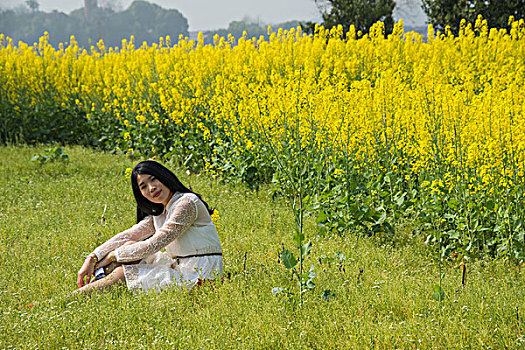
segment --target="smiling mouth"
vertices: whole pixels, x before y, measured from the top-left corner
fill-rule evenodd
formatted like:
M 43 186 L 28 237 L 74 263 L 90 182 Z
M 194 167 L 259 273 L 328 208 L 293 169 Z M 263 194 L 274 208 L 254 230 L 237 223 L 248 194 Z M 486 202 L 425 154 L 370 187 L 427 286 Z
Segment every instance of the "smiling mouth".
M 160 189 L 159 191 L 152 196 L 155 198 L 156 198 L 160 195 L 161 191 Z

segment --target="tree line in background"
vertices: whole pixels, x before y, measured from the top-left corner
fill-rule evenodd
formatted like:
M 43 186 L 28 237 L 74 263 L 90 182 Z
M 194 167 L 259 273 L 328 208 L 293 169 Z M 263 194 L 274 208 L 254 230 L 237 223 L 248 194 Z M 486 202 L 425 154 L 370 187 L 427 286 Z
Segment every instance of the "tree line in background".
M 69 14 L 56 11 L 49 13 L 39 11 L 38 0 L 26 0 L 26 8 L 10 9 L 0 9 L 0 32 L 12 38 L 15 42 L 22 41 L 30 44 L 37 41 L 47 30 L 50 43 L 55 46 L 61 43 L 68 43 L 72 34 L 80 46 L 89 47 L 102 39 L 107 47 L 121 46 L 122 40 L 134 35 L 136 44 L 158 42 L 159 38 L 169 35 L 175 40 L 181 35 L 190 36 L 188 21 L 178 10 L 166 9 L 146 1 L 136 0 L 126 9 L 118 9 L 118 1 L 105 1 L 105 5 L 100 6 L 97 0 L 84 0 L 84 7 L 73 11 Z M 393 13 L 396 6 L 412 7 L 421 6 L 428 18 L 428 22 L 434 25 L 435 29 L 443 31 L 448 26 L 453 34 L 458 34 L 460 20 L 464 18 L 469 22 L 474 22 L 479 13 L 488 21 L 490 27 L 507 28 L 510 14 L 516 18 L 523 18 L 525 13 L 525 0 L 373 0 L 313 0 L 316 4 L 322 16 L 324 26 L 328 28 L 341 24 L 345 34 L 353 24 L 357 32 L 366 33 L 373 23 L 381 20 L 385 25 L 385 34 L 391 33 L 394 24 Z M 228 28 L 205 32 L 204 39 L 206 44 L 213 43 L 215 35 L 226 37 L 229 33 L 238 38 L 246 31 L 248 37 L 268 37 L 266 24 L 248 18 L 230 23 Z M 306 32 L 313 32 L 316 24 L 311 22 L 301 23 L 297 21 L 290 21 L 273 26 L 274 30 L 280 28 L 287 29 L 301 25 Z
M 69 14 L 56 11 L 48 13 L 39 10 L 39 4 L 37 0 L 26 0 L 25 6 L 14 9 L 0 9 L 0 31 L 17 42 L 22 41 L 30 44 L 37 41 L 47 31 L 49 35 L 49 43 L 56 47 L 61 43 L 66 43 L 70 41 L 70 36 L 74 35 L 79 46 L 88 48 L 102 39 L 106 47 L 121 46 L 122 40 L 134 36 L 136 45 L 141 45 L 144 41 L 149 43 L 158 42 L 160 37 L 170 36 L 175 41 L 179 35 L 190 36 L 188 21 L 179 11 L 166 9 L 146 1 L 136 0 L 126 9 L 121 9 L 118 2 L 109 1 L 85 0 L 84 7 L 73 11 Z M 203 32 L 205 44 L 213 43 L 216 35 L 226 37 L 230 34 L 237 38 L 241 37 L 245 31 L 248 38 L 261 36 L 268 38 L 267 24 L 251 18 L 246 17 L 239 21 L 232 21 L 227 28 Z M 287 30 L 301 25 L 300 21 L 289 21 L 272 26 L 276 30 L 280 28 Z
M 96 0 L 85 0 L 85 6 L 68 14 L 56 11 L 49 13 L 38 10 L 40 4 L 35 0 L 26 1 L 27 8 L 5 9 L 0 11 L 0 32 L 12 38 L 15 42 L 22 41 L 30 44 L 37 41 L 46 30 L 49 34 L 49 41 L 53 46 L 71 41 L 69 36 L 73 35 L 80 46 L 87 47 L 94 45 L 102 38 L 106 46 L 121 46 L 122 39 L 134 36 L 136 44 L 140 45 L 145 41 L 149 43 L 158 41 L 160 37 L 170 35 L 176 40 L 179 34 L 188 35 L 188 21 L 178 10 L 166 9 L 146 1 L 135 0 L 127 9 L 120 11 L 110 6 L 99 6 Z
M 241 37 L 245 31 L 248 38 L 258 38 L 262 36 L 268 39 L 268 25 L 257 20 L 247 17 L 240 21 L 232 21 L 227 28 L 209 31 L 205 32 L 204 39 L 205 43 L 214 43 L 214 36 L 225 37 L 225 38 L 230 34 L 236 38 Z M 293 20 L 273 25 L 272 26 L 272 30 L 278 30 L 280 27 L 284 30 L 288 30 L 292 28 L 296 28 L 302 24 L 298 20 Z
M 482 15 L 487 21 L 490 27 L 507 28 L 509 24 L 509 15 L 517 19 L 523 18 L 525 14 L 525 0 L 399 0 L 397 5 L 394 0 L 314 0 L 321 12 L 325 27 L 330 27 L 341 24 L 346 33 L 349 29 L 350 25 L 354 25 L 356 30 L 366 33 L 373 23 L 380 21 L 384 22 L 386 33 L 392 32 L 394 23 L 393 12 L 396 5 L 413 6 L 421 6 L 428 18 L 428 22 L 432 24 L 435 29 L 443 31 L 448 26 L 453 34 L 457 34 L 461 19 L 474 23 L 478 15 Z M 310 22 L 306 26 L 306 30 L 311 30 L 315 24 Z
M 446 26 L 450 26 L 451 31 L 456 34 L 458 32 L 461 19 L 465 19 L 467 22 L 474 23 L 479 13 L 487 20 L 489 27 L 503 28 L 507 28 L 509 24 L 509 16 L 514 16 L 515 19 L 520 19 L 525 17 L 525 0 L 426 0 L 422 0 L 423 5 L 423 9 L 429 18 L 429 22 L 433 24 L 437 29 L 444 30 Z

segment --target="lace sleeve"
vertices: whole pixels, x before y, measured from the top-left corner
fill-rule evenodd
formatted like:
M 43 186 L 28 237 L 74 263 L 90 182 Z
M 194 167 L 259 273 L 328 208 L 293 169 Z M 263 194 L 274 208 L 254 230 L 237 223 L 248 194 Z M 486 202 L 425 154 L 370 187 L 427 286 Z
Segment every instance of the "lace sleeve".
M 188 196 L 183 196 L 177 203 L 171 215 L 166 220 L 163 226 L 157 230 L 153 236 L 143 241 L 121 247 L 115 251 L 115 255 L 117 262 L 129 262 L 139 260 L 160 250 L 166 246 L 186 231 L 195 221 L 197 217 L 197 210 L 196 203 Z
M 140 241 L 154 234 L 155 230 L 152 217 L 148 216 L 141 221 L 130 228 L 124 231 L 119 233 L 95 249 L 94 252 L 99 260 L 103 258 L 110 252 L 116 249 L 121 246 L 125 243 L 129 241 Z

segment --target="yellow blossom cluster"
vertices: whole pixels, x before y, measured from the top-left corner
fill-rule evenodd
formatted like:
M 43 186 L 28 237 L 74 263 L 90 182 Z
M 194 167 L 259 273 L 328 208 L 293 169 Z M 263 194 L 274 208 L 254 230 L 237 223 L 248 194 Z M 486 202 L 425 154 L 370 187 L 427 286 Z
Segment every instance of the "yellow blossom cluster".
M 318 27 L 313 35 L 306 35 L 300 28 L 270 33 L 269 39 L 216 37 L 214 45 L 204 45 L 201 34 L 197 42 L 181 36 L 175 45 L 168 36 L 151 45 L 135 43 L 133 37 L 123 41 L 121 47 L 107 47 L 101 42 L 88 49 L 79 48 L 73 36 L 68 44 L 55 48 L 48 44 L 47 33 L 35 44 L 16 43 L 0 34 L 0 77 L 7 99 L 16 104 L 22 94 L 33 97 L 32 103 L 39 104 L 38 96 L 51 87 L 55 90 L 53 103 L 66 108 L 71 101 L 84 110 L 89 121 L 97 114 L 113 119 L 112 123 L 121 131 L 121 149 L 136 147 L 141 134 L 150 127 L 159 130 L 177 126 L 179 131 L 173 137 L 184 139 L 192 129 L 203 135 L 202 144 L 208 144 L 218 137 L 228 136 L 232 145 L 222 157 L 258 149 L 264 138 L 252 137 L 264 133 L 269 140 L 281 140 L 287 126 L 297 122 L 297 135 L 304 143 L 313 142 L 309 137 L 316 128 L 315 147 L 331 145 L 351 151 L 357 164 L 377 161 L 385 154 L 395 155 L 407 178 L 422 171 L 446 169 L 448 175 L 429 185 L 436 194 L 439 187 L 452 189 L 462 171 L 474 173 L 477 182 L 469 184 L 474 191 L 497 180 L 501 186 L 512 186 L 515 176 L 522 177 L 525 169 L 525 26 L 523 20 L 510 20 L 511 31 L 488 28 L 486 21 L 480 18 L 473 25 L 462 22 L 459 35 L 435 32 L 429 25 L 427 37 L 404 31 L 402 22 L 396 24 L 393 33 L 385 37 L 383 23 L 374 24 L 369 34 L 362 36 L 352 28 L 345 36 L 341 27 L 326 29 Z M 218 135 L 208 127 L 213 124 L 223 133 Z M 216 156 L 213 149 L 207 161 Z

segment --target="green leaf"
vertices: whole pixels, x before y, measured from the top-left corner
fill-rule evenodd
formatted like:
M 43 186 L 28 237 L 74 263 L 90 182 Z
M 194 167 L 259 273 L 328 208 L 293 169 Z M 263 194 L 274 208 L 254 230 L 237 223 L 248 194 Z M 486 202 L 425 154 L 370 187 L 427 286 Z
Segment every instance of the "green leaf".
M 448 234 L 450 239 L 458 239 L 460 235 L 460 233 L 456 231 L 452 230 L 451 232 L 450 230 Z
M 328 289 L 323 291 L 323 295 L 322 296 L 323 300 L 328 301 L 332 298 L 335 298 L 335 293 Z
M 456 210 L 458 208 L 459 204 L 460 204 L 458 200 L 454 198 L 451 198 L 448 202 L 448 207 L 454 210 Z
M 521 244 L 525 243 L 525 239 L 524 241 L 525 235 L 525 231 L 522 230 L 518 232 L 514 237 L 514 239 L 518 242 L 523 243 Z
M 281 258 L 285 267 L 289 269 L 294 268 L 297 264 L 298 262 L 293 255 L 289 250 L 283 250 L 280 255 Z
M 378 225 L 382 224 L 386 219 L 387 215 L 386 216 L 386 212 L 383 212 L 381 216 L 376 222 L 375 224 Z
M 308 195 L 304 196 L 302 199 L 302 203 L 304 204 L 308 204 L 309 200 L 310 200 L 310 196 Z
M 387 231 L 392 234 L 396 233 L 395 232 L 394 228 L 393 228 L 389 222 L 385 222 L 384 221 L 383 226 L 385 229 Z
M 295 242 L 298 244 L 296 245 L 301 245 L 303 240 L 304 240 L 304 233 L 302 233 L 297 227 L 296 229 L 293 237 Z
M 446 296 L 444 291 L 439 284 L 435 284 L 433 288 L 434 289 L 433 298 L 435 300 L 440 302 L 444 300 Z
M 405 197 L 406 193 L 403 193 L 402 195 L 396 198 L 395 197 L 395 201 L 398 206 L 402 206 L 405 201 Z
M 308 280 L 306 284 L 306 288 L 311 290 L 315 288 L 316 287 L 315 283 L 311 280 Z
M 327 221 L 328 217 L 326 213 L 324 211 L 320 211 L 318 215 L 316 220 L 316 224 L 319 226 L 323 226 L 323 224 Z
M 310 239 L 307 243 L 301 246 L 301 253 L 304 260 L 304 257 L 310 254 L 312 246 L 312 243 Z

